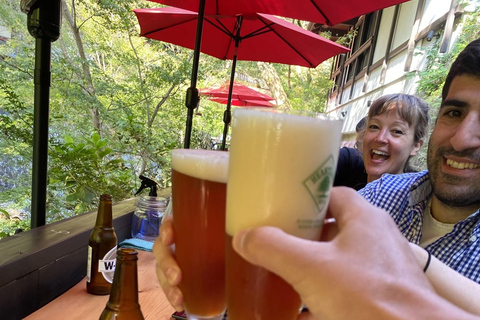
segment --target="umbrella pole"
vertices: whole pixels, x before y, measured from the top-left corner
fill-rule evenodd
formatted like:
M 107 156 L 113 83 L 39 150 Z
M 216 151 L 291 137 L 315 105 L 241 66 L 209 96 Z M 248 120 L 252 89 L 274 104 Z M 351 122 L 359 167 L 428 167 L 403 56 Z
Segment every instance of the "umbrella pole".
M 197 23 L 197 28 L 195 44 L 192 70 L 191 79 L 191 86 L 187 89 L 186 96 L 186 100 L 185 104 L 187 108 L 187 115 L 185 135 L 184 144 L 184 148 L 188 149 L 190 146 L 191 135 L 192 129 L 192 125 L 194 110 L 197 106 L 199 102 L 199 95 L 197 87 L 196 89 L 197 82 L 199 62 L 201 43 L 202 38 L 204 17 L 205 5 L 205 0 L 199 0 L 199 7 Z
M 237 16 L 237 28 L 236 32 L 234 53 L 232 62 L 232 66 L 229 90 L 227 103 L 227 107 L 224 113 L 223 120 L 224 124 L 224 128 L 223 133 L 222 142 L 220 150 L 225 150 L 226 140 L 226 136 L 227 136 L 231 120 L 231 103 L 233 91 L 234 82 L 235 74 L 237 59 L 237 53 L 239 44 L 241 25 L 243 20 L 243 16 Z
M 226 111 L 225 109 L 223 118 L 224 126 L 223 134 L 222 138 L 222 142 L 220 150 L 225 150 L 226 148 L 226 137 L 228 133 L 231 120 L 231 104 L 233 89 L 235 74 L 236 64 L 237 60 L 237 56 L 235 53 L 232 64 L 232 68 L 230 82 L 229 91 Z
M 22 10 L 28 14 L 27 19 L 27 27 L 29 32 L 36 40 L 35 48 L 34 93 L 34 121 L 33 144 L 32 185 L 31 222 L 31 229 L 46 224 L 46 199 L 48 160 L 49 102 L 51 78 L 51 42 L 55 41 L 60 37 L 61 9 L 61 0 L 33 0 L 31 1 L 22 1 Z M 23 4 L 28 4 L 24 8 Z
M 50 69 L 51 55 L 51 43 L 49 39 L 37 39 L 36 40 L 35 69 L 35 75 L 34 79 L 35 83 L 34 96 L 34 124 L 33 147 L 32 182 L 31 224 L 31 229 L 46 224 L 46 196 L 47 176 L 48 154 L 49 110 Z

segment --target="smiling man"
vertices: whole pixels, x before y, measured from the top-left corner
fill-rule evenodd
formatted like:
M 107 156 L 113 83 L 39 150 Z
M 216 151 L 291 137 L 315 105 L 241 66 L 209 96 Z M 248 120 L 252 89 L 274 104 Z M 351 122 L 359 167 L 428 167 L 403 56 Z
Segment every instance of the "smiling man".
M 377 206 L 387 210 L 395 220 L 400 230 L 408 240 L 423 247 L 444 263 L 465 276 L 480 283 L 480 209 L 480 38 L 469 44 L 459 55 L 453 64 L 446 79 L 442 94 L 442 102 L 436 123 L 429 142 L 427 164 L 429 170 L 418 173 L 411 173 L 399 175 L 385 175 L 365 187 L 359 192 L 368 200 Z

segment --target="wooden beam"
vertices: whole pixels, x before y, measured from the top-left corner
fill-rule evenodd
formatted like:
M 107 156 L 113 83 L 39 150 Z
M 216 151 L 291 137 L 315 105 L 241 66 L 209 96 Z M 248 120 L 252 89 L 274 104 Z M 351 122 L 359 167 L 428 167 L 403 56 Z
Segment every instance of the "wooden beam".
M 337 105 L 341 103 L 341 97 L 343 94 L 345 78 L 345 66 L 346 54 L 341 54 L 340 57 L 340 67 L 341 71 L 339 77 L 340 75 L 340 85 L 337 91 L 336 103 Z
M 393 40 L 394 33 L 399 13 L 400 5 L 396 5 L 395 8 L 394 14 L 390 30 L 389 37 L 387 42 L 387 46 L 383 63 L 382 68 L 380 79 L 380 84 L 384 84 L 386 76 L 387 66 L 388 68 L 389 57 Z
M 371 66 L 373 62 L 374 54 L 376 46 L 379 29 L 383 10 L 380 10 L 375 13 L 374 31 L 371 40 L 371 44 L 367 60 L 368 58 L 366 69 L 364 76 L 364 81 L 362 89 L 362 92 L 366 92 L 367 85 L 369 80 L 370 70 Z
M 363 50 L 361 50 L 364 44 L 360 44 L 358 50 L 352 55 L 351 59 L 355 59 L 353 67 L 352 85 L 351 88 L 349 95 L 349 99 L 351 99 L 353 95 L 355 82 L 355 78 L 358 64 L 358 60 L 360 56 L 366 49 L 366 47 L 365 46 Z M 362 15 L 359 19 L 358 23 L 361 23 L 359 32 L 358 32 L 357 36 L 360 42 L 363 40 L 364 33 L 366 32 L 366 21 L 367 23 L 366 15 Z M 351 68 L 351 63 L 350 66 Z
M 366 42 L 362 44 L 358 50 L 353 53 L 352 54 L 346 61 L 345 64 L 348 65 L 355 61 L 361 54 L 369 49 L 372 43 L 372 38 L 371 38 L 366 41 Z
M 445 28 L 442 40 L 439 51 L 440 53 L 444 53 L 447 52 L 449 47 L 452 35 L 455 17 L 456 5 L 456 0 L 451 0 L 451 6 L 446 19 Z
M 418 3 L 416 12 L 415 19 L 408 45 L 408 50 L 404 67 L 404 72 L 409 72 L 410 70 L 411 64 L 413 60 L 413 56 L 416 42 L 416 36 L 419 30 L 422 13 L 424 8 L 425 0 L 419 0 Z

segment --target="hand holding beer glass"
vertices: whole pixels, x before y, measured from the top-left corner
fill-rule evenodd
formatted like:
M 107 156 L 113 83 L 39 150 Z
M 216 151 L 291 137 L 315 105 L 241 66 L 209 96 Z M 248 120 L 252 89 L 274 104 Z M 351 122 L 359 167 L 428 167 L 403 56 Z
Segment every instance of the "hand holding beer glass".
M 235 109 L 233 118 L 227 196 L 226 239 L 226 269 L 227 303 L 229 320 L 292 320 L 296 319 L 301 305 L 300 298 L 290 285 L 274 274 L 246 262 L 233 250 L 231 240 L 236 233 L 244 229 L 261 226 L 275 226 L 290 234 L 303 238 L 315 240 L 319 238 L 335 173 L 341 137 L 342 121 L 315 114 L 296 114 L 274 110 Z
M 179 266 L 182 272 L 181 280 L 179 287 L 183 294 L 185 310 L 190 320 L 218 320 L 222 319 L 226 306 L 225 287 L 225 222 L 226 188 L 228 169 L 228 152 L 184 149 L 172 150 L 172 183 L 173 225 L 176 249 L 175 254 Z

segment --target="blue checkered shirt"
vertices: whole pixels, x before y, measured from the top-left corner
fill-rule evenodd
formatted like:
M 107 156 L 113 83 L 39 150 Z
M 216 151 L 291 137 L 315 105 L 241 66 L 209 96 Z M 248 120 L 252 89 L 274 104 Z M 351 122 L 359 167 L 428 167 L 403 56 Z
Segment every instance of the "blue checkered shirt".
M 422 235 L 423 215 L 429 199 L 433 196 L 428 171 L 423 172 L 394 175 L 386 174 L 359 191 L 366 199 L 378 207 L 385 209 L 394 219 L 403 235 L 412 243 L 419 244 Z M 435 257 L 453 269 L 480 284 L 480 208 L 464 220 L 457 222 L 453 230 L 426 247 Z

